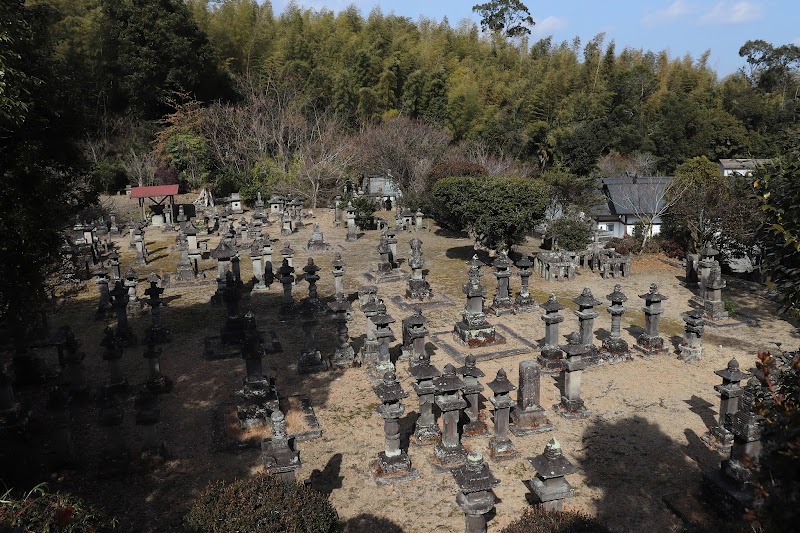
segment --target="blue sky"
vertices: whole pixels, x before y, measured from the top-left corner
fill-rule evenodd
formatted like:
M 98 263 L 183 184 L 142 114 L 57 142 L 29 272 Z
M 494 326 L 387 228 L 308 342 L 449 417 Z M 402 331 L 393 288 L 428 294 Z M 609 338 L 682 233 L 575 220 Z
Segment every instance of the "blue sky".
M 672 57 L 679 57 L 688 53 L 696 58 L 706 50 L 711 50 L 709 64 L 722 77 L 735 71 L 745 63 L 738 55 L 739 48 L 749 39 L 762 39 L 775 45 L 794 43 L 800 45 L 800 0 L 559 0 L 523 0 L 536 22 L 533 32 L 533 40 L 552 35 L 555 42 L 570 41 L 577 35 L 583 44 L 599 33 L 604 32 L 606 41 L 614 40 L 618 51 L 626 47 L 659 51 L 666 48 Z M 472 5 L 486 1 L 426 0 L 295 0 L 299 6 L 318 10 L 324 8 L 336 12 L 353 3 L 366 15 L 376 5 L 384 12 L 409 17 L 415 20 L 420 16 L 440 20 L 446 16 L 453 27 L 463 18 L 479 19 L 471 12 Z M 281 12 L 290 0 L 273 0 L 272 4 L 276 14 Z

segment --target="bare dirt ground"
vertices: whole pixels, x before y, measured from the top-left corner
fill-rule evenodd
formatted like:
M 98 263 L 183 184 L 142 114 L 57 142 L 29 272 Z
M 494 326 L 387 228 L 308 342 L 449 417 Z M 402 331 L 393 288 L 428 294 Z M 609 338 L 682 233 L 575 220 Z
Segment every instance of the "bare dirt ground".
M 525 483 L 535 473 L 524 458 L 540 454 L 549 438 L 558 438 L 566 455 L 580 470 L 569 478 L 576 494 L 566 507 L 594 514 L 615 531 L 670 531 L 680 523 L 661 500 L 672 493 L 693 493 L 698 490 L 702 471 L 717 468 L 720 458 L 698 439 L 715 418 L 718 400 L 712 387 L 720 381 L 713 373 L 734 356 L 748 369 L 759 350 L 775 350 L 775 341 L 792 348 L 799 342 L 793 325 L 774 313 L 775 304 L 761 297 L 763 287 L 736 281 L 723 294 L 733 301 L 749 323 L 729 329 L 706 329 L 704 360 L 690 365 L 677 359 L 674 352 L 657 360 L 636 359 L 623 364 L 599 366 L 584 373 L 582 394 L 592 415 L 586 420 L 564 420 L 549 410 L 559 399 L 554 377 L 543 375 L 541 397 L 557 428 L 554 432 L 513 439 L 521 457 L 490 466 L 502 483 L 495 491 L 500 500 L 488 529 L 498 532 L 527 506 Z M 170 454 L 166 461 L 134 461 L 129 472 L 121 477 L 99 478 L 97 456 L 103 441 L 92 402 L 74 409 L 73 429 L 82 467 L 57 473 L 52 485 L 77 491 L 119 516 L 122 531 L 177 531 L 193 497 L 213 479 L 233 480 L 261 469 L 258 449 L 219 451 L 214 419 L 241 386 L 245 366 L 241 360 L 204 361 L 203 338 L 217 333 L 224 320 L 224 308 L 212 308 L 208 303 L 215 286 L 168 289 L 164 294 L 169 303 L 161 314 L 175 339 L 163 347 L 162 370 L 175 381 L 174 391 L 161 397 L 160 433 Z M 250 296 L 242 305 L 256 313 L 260 328 L 277 333 L 284 352 L 265 360 L 265 368 L 276 375 L 281 395 L 306 394 L 312 399 L 323 433 L 318 439 L 297 443 L 303 464 L 297 478 L 310 479 L 313 487 L 328 494 L 349 531 L 457 532 L 463 529 L 463 513 L 455 506 L 456 485 L 451 475 L 435 473 L 428 461 L 433 447 L 410 447 L 409 454 L 421 477 L 401 484 L 378 487 L 370 477 L 369 464 L 383 448 L 383 425 L 365 368 L 299 377 L 295 367 L 303 340 L 298 321 L 279 322 L 277 313 L 281 292 L 276 282 L 267 294 Z M 598 274 L 582 271 L 573 281 L 557 283 L 531 277 L 531 291 L 539 304 L 552 292 L 568 307 L 561 329 L 562 336 L 578 328 L 571 301 L 586 286 L 601 300 L 620 282 L 629 299 L 622 332 L 630 344 L 643 322 L 640 297 L 654 281 L 667 297 L 661 333 L 669 340 L 682 334 L 681 313 L 690 309 L 691 291 L 681 285 L 682 270 L 653 255 L 635 260 L 630 278 L 602 280 Z M 432 289 L 448 294 L 455 304 L 426 311 L 431 332 L 448 331 L 459 318 L 464 302 L 461 286 L 466 280 L 466 260 L 474 254 L 471 240 L 432 228 L 428 232 L 399 235 L 399 257 L 409 257 L 408 240 L 421 237 Z M 366 232 L 357 242 L 345 242 L 346 228 L 334 228 L 332 211 L 319 209 L 315 216 L 333 249 L 313 256 L 321 267 L 320 296 L 334 293 L 330 265 L 334 252 L 341 252 L 346 263 L 345 288 L 350 294 L 367 282 L 361 274 L 376 268 L 379 231 Z M 107 370 L 99 343 L 105 326 L 113 321 L 93 321 L 98 289 L 91 281 L 57 310 L 52 326 L 71 324 L 87 353 L 86 362 L 95 389 L 106 380 Z M 174 272 L 178 253 L 169 251 L 177 234 L 148 228 L 145 238 L 152 262 L 136 271 L 142 280 L 151 272 Z M 544 325 L 539 311 L 489 319 L 504 324 L 531 341 L 544 337 Z M 127 350 L 122 363 L 133 393 L 147 376 L 140 346 Z M 487 384 L 501 367 L 516 384 L 519 361 L 537 356 L 533 353 L 479 363 Z M 409 393 L 402 425 L 404 446 L 417 409 L 406 361 L 399 362 L 397 375 Z M 393 326 L 399 344 L 401 319 L 411 313 L 399 310 L 389 298 L 404 291 L 404 282 L 379 285 L 379 292 L 396 322 Z M 127 401 L 123 431 L 133 452 L 140 445 L 131 396 Z M 308 256 L 305 250 L 311 225 L 288 238 L 296 252 L 294 263 L 299 273 Z M 322 354 L 333 351 L 335 328 L 329 318 L 322 318 L 316 333 Z M 349 328 L 355 347 L 363 341 L 365 318 L 357 308 Z M 127 238 L 118 239 L 124 271 L 134 260 Z M 151 320 L 147 314 L 132 318 L 132 326 L 141 339 Z M 277 223 L 266 229 L 274 240 L 276 264 L 283 241 Z M 434 346 L 432 361 L 440 370 L 453 359 Z M 488 452 L 488 436 L 464 440 L 467 447 Z M 610 316 L 599 308 L 598 334 L 610 329 Z M 491 299 L 496 285 L 488 267 L 483 278 Z M 251 276 L 249 257 L 242 253 L 242 278 Z M 300 281 L 295 289 L 296 300 L 307 294 L 307 283 Z M 36 389 L 23 389 L 20 395 L 37 404 Z M 515 294 L 519 287 L 519 278 L 511 278 Z M 217 237 L 210 238 L 209 249 L 216 245 Z M 214 269 L 213 260 L 202 265 Z

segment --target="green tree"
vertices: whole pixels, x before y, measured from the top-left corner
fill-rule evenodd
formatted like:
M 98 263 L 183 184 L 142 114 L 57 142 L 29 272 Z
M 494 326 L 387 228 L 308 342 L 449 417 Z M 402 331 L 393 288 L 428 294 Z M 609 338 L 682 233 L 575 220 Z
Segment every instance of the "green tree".
M 484 30 L 510 38 L 530 35 L 530 29 L 535 23 L 527 7 L 518 0 L 492 0 L 486 3 L 473 6 L 472 11 L 478 13 L 481 17 L 481 25 Z
M 541 181 L 514 177 L 484 177 L 476 178 L 452 177 L 438 180 L 433 188 L 434 218 L 451 228 L 468 231 L 477 242 L 494 249 L 508 249 L 523 238 L 538 223 L 543 220 L 547 204 L 547 188 Z
M 185 3 L 179 0 L 154 0 L 145 2 L 132 0 L 101 0 L 104 18 L 102 36 L 104 80 L 111 110 L 129 112 L 151 118 L 157 117 L 167 110 L 167 100 L 177 94 L 194 95 L 201 99 L 218 96 L 220 92 L 212 48 L 205 35 L 199 29 Z
M 756 173 L 757 178 L 754 182 L 764 216 L 763 221 L 758 230 L 758 241 L 763 250 L 763 267 L 769 279 L 775 286 L 777 292 L 783 300 L 784 308 L 796 312 L 800 311 L 800 284 L 797 279 L 800 268 L 800 211 L 797 207 L 800 203 L 800 153 L 798 141 L 800 136 L 794 134 L 783 155 Z
M 674 179 L 677 191 L 685 189 L 681 200 L 672 204 L 663 217 L 663 230 L 666 237 L 674 238 L 684 245 L 688 251 L 697 252 L 707 240 L 715 242 L 729 252 L 742 253 L 748 250 L 754 243 L 755 232 L 760 216 L 760 211 L 749 179 L 736 176 L 732 177 L 723 177 L 718 165 L 702 155 L 688 160 L 676 168 Z
M 58 261 L 63 239 L 62 231 L 71 217 L 94 199 L 83 184 L 83 162 L 78 144 L 86 123 L 74 98 L 77 90 L 65 64 L 56 59 L 51 33 L 52 11 L 45 6 L 26 6 L 22 0 L 10 0 L 0 3 L 0 70 L 3 74 L 0 92 L 0 197 L 0 232 L 7 237 L 0 242 L 0 316 L 8 325 L 18 349 L 23 347 L 27 337 L 38 323 L 47 300 L 50 277 Z

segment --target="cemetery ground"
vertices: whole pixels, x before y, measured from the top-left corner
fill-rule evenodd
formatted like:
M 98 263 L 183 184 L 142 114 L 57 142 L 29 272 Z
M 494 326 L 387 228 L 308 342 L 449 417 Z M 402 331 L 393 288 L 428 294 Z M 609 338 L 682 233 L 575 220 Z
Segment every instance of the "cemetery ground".
M 565 506 L 595 515 L 613 531 L 671 531 L 681 523 L 664 501 L 699 492 L 702 472 L 717 470 L 722 457 L 705 446 L 699 438 L 714 422 L 719 401 L 713 387 L 720 382 L 714 373 L 735 356 L 745 370 L 753 366 L 758 351 L 795 347 L 800 341 L 794 325 L 776 313 L 776 303 L 763 298 L 763 285 L 730 279 L 723 295 L 735 304 L 737 326 L 726 328 L 706 327 L 704 359 L 690 365 L 676 358 L 675 347 L 684 333 L 681 313 L 690 310 L 691 290 L 682 285 L 683 268 L 658 255 L 635 258 L 629 278 L 605 279 L 583 268 L 571 281 L 545 281 L 535 274 L 530 278 L 531 294 L 541 304 L 552 292 L 566 308 L 560 332 L 562 337 L 579 328 L 572 301 L 586 286 L 603 302 L 594 326 L 596 346 L 611 327 L 605 298 L 619 282 L 628 297 L 622 335 L 632 346 L 644 323 L 640 297 L 653 282 L 667 298 L 661 325 L 662 336 L 671 343 L 669 355 L 591 368 L 583 374 L 582 395 L 592 416 L 582 420 L 564 420 L 550 409 L 560 400 L 555 375 L 542 375 L 541 402 L 556 430 L 512 439 L 521 456 L 504 462 L 490 462 L 491 471 L 502 483 L 494 490 L 499 499 L 488 527 L 495 532 L 519 516 L 527 504 L 525 483 L 535 472 L 525 458 L 541 454 L 546 442 L 555 436 L 578 471 L 568 478 L 576 493 Z M 71 491 L 99 505 L 118 518 L 121 531 L 178 531 L 194 496 L 212 480 L 245 477 L 263 469 L 258 447 L 237 446 L 236 433 L 225 429 L 245 372 L 242 359 L 210 361 L 203 357 L 205 336 L 218 335 L 225 318 L 225 308 L 208 305 L 217 285 L 213 284 L 165 289 L 162 319 L 173 335 L 172 343 L 162 345 L 161 370 L 175 382 L 172 392 L 160 396 L 161 421 L 157 429 L 169 455 L 164 459 L 140 459 L 136 453 L 126 474 L 106 475 L 98 458 L 103 439 L 92 400 L 73 407 L 73 434 L 80 464 L 45 476 L 48 453 L 46 417 L 33 422 L 29 447 L 12 470 L 28 481 L 48 481 L 51 488 Z M 298 318 L 281 321 L 278 315 L 282 291 L 277 281 L 268 292 L 245 296 L 241 308 L 255 312 L 259 329 L 276 333 L 283 352 L 265 357 L 265 370 L 276 377 L 281 396 L 303 394 L 311 398 L 323 435 L 296 443 L 303 464 L 296 477 L 328 495 L 349 531 L 457 532 L 464 529 L 464 513 L 454 504 L 457 487 L 451 474 L 435 472 L 429 461 L 433 447 L 408 445 L 417 407 L 406 359 L 397 362 L 397 376 L 409 396 L 401 423 L 401 442 L 421 476 L 401 483 L 377 486 L 370 474 L 370 464 L 384 447 L 383 422 L 365 367 L 299 376 L 296 366 L 303 340 Z M 423 309 L 430 332 L 448 340 L 465 302 L 461 287 L 466 281 L 466 262 L 474 253 L 471 239 L 439 229 L 428 219 L 429 231 L 398 234 L 398 256 L 408 259 L 410 238 L 420 238 L 433 293 L 447 295 L 453 304 Z M 362 274 L 377 268 L 379 231 L 366 231 L 356 242 L 345 242 L 346 227 L 334 228 L 332 210 L 318 209 L 315 217 L 332 249 L 312 255 L 320 268 L 319 294 L 326 298 L 335 292 L 329 263 L 339 251 L 346 264 L 344 284 L 349 295 L 368 282 Z M 100 341 L 108 320 L 94 320 L 98 288 L 91 280 L 57 305 L 50 330 L 69 323 L 82 343 L 88 374 L 94 390 L 107 379 Z M 148 227 L 145 237 L 150 263 L 134 269 L 142 281 L 152 272 L 174 276 L 177 260 L 176 233 Z M 148 372 L 142 343 L 125 351 L 121 366 L 131 385 L 122 426 L 126 441 L 134 453 L 140 442 L 134 419 L 133 394 Z M 307 294 L 307 283 L 301 280 L 312 219 L 291 237 L 281 237 L 279 222 L 267 227 L 277 259 L 284 240 L 291 242 L 298 279 L 293 292 L 296 302 Z M 545 336 L 539 308 L 532 312 L 488 318 L 534 344 Z M 485 386 L 502 367 L 516 385 L 519 361 L 537 358 L 538 347 L 524 354 L 478 362 Z M 392 318 L 396 353 L 401 339 L 400 321 L 412 311 L 400 309 L 392 297 L 405 293 L 405 281 L 377 285 Z M 335 326 L 329 315 L 321 317 L 315 335 L 323 357 L 335 349 Z M 365 319 L 356 302 L 348 329 L 356 351 L 364 340 Z M 45 397 L 36 387 L 19 387 L 16 393 L 43 414 Z M 123 272 L 135 262 L 126 232 L 116 239 Z M 441 370 L 449 363 L 461 366 L 428 336 L 433 364 Z M 141 337 L 151 321 L 148 313 L 130 316 L 132 328 Z M 488 436 L 463 439 L 465 446 L 488 455 Z M 496 285 L 490 268 L 483 268 L 488 307 Z M 242 280 L 251 279 L 250 260 L 242 253 Z M 201 263 L 213 281 L 217 265 L 210 259 Z M 483 413 L 491 429 L 490 403 L 483 399 Z M 55 354 L 43 349 L 39 354 L 56 367 Z M 220 237 L 198 237 L 213 248 Z M 514 251 L 533 252 L 533 241 Z M 511 282 L 513 296 L 519 289 L 518 275 Z M 508 334 L 508 343 L 524 346 Z

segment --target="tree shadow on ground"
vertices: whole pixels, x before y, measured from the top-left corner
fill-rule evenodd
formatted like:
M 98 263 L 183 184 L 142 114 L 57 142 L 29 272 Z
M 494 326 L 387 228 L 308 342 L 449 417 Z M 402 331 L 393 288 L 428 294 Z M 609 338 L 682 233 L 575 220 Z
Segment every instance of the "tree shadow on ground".
M 342 533 L 404 533 L 403 529 L 391 520 L 364 513 L 349 519 L 342 524 Z
M 463 239 L 469 238 L 469 234 L 464 231 L 455 231 L 444 228 L 437 228 L 434 232 L 435 235 L 443 237 L 452 238 L 465 238 Z
M 468 245 L 466 246 L 459 246 L 448 248 L 445 253 L 445 257 L 452 259 L 459 259 L 465 261 L 471 260 L 474 255 L 478 255 L 478 258 L 487 266 L 492 262 L 487 252 L 483 250 L 476 251 L 473 246 Z
M 681 525 L 680 520 L 664 503 L 664 498 L 676 495 L 699 494 L 702 469 L 713 468 L 718 459 L 706 448 L 701 450 L 698 439 L 690 439 L 688 448 L 674 441 L 655 424 L 640 416 L 609 422 L 599 419 L 585 429 L 583 436 L 584 452 L 578 462 L 585 475 L 585 485 L 601 492 L 594 500 L 598 518 L 614 531 L 675 531 Z
M 342 460 L 342 455 L 339 452 L 330 458 L 322 470 L 314 469 L 309 477 L 310 482 L 313 489 L 328 496 L 335 490 L 342 488 L 342 482 L 344 478 L 340 475 Z

